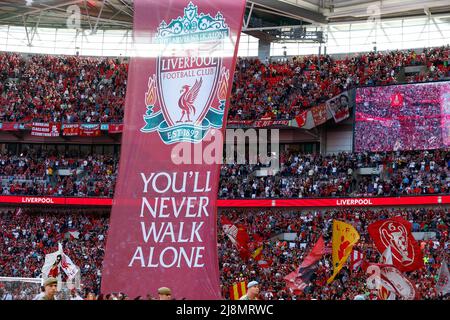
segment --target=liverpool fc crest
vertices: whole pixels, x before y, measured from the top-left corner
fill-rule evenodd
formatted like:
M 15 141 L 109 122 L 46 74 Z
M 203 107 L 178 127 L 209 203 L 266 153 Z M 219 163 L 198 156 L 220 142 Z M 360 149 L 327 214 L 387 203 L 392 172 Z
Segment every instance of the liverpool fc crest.
M 202 141 L 209 129 L 222 127 L 229 76 L 229 70 L 224 67 L 221 57 L 209 56 L 186 56 L 182 57 L 161 55 L 157 59 L 157 72 L 149 77 L 147 91 L 145 95 L 145 102 L 147 110 L 144 116 L 145 125 L 140 132 L 152 132 L 157 131 L 165 145 L 180 142 L 189 142 L 194 143 Z M 229 34 L 229 29 L 219 11 L 214 18 L 202 13 L 198 16 L 197 7 L 191 3 L 184 10 L 184 16 L 173 20 L 168 24 L 164 21 L 160 23 L 156 40 L 161 43 L 187 43 L 212 42 L 212 45 L 223 42 L 224 37 Z

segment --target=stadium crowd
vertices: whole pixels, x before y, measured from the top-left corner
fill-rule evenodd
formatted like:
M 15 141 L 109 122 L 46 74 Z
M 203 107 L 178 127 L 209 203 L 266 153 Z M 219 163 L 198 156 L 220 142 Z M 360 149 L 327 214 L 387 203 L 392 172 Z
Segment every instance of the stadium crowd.
M 265 168 L 260 165 L 243 165 L 223 164 L 221 170 L 221 177 L 219 185 L 219 197 L 231 199 L 246 198 L 295 198 L 318 197 L 367 196 L 390 196 L 436 194 L 448 194 L 450 190 L 450 154 L 446 148 L 437 150 L 381 153 L 340 153 L 336 155 L 306 154 L 300 154 L 293 152 L 282 152 L 280 158 L 280 170 L 273 175 L 263 176 L 257 176 L 258 169 Z M 377 174 L 373 173 L 369 175 L 357 175 L 356 171 L 361 168 L 372 168 L 380 171 Z
M 436 236 L 431 239 L 419 241 L 424 258 L 425 268 L 407 273 L 407 277 L 414 282 L 422 299 L 448 299 L 450 295 L 443 297 L 436 294 L 435 287 L 438 272 L 442 260 L 449 257 L 449 208 L 396 209 L 347 209 L 313 210 L 302 213 L 291 210 L 264 209 L 244 211 L 240 209 L 233 209 L 222 212 L 232 223 L 245 227 L 250 237 L 250 242 L 263 239 L 262 257 L 257 261 L 253 258 L 243 259 L 236 248 L 219 225 L 219 263 L 221 271 L 222 295 L 228 299 L 230 286 L 241 281 L 257 281 L 260 285 L 260 298 L 264 300 L 298 300 L 302 299 L 337 300 L 353 299 L 358 295 L 363 295 L 368 299 L 376 299 L 377 294 L 366 286 L 367 276 L 361 268 L 350 270 L 349 266 L 344 267 L 333 282 L 327 286 L 326 280 L 332 275 L 331 256 L 327 254 L 320 260 L 319 265 L 303 293 L 297 294 L 287 287 L 284 277 L 297 269 L 319 237 L 323 235 L 326 245 L 330 247 L 332 224 L 333 218 L 352 224 L 361 236 L 355 248 L 364 254 L 368 262 L 379 262 L 380 256 L 368 234 L 367 227 L 370 223 L 390 217 L 401 216 L 413 224 L 413 232 L 435 232 Z M 270 238 L 284 232 L 296 234 L 296 240 L 290 242 Z
M 115 59 L 71 56 L 33 55 L 27 56 L 15 53 L 0 53 L 0 122 L 18 122 L 22 123 L 35 122 L 93 123 L 104 122 L 122 122 L 125 96 L 128 64 Z
M 366 286 L 366 276 L 361 269 L 350 272 L 346 266 L 329 286 L 325 281 L 332 273 L 330 255 L 325 255 L 320 262 L 318 268 L 303 294 L 295 294 L 288 289 L 283 278 L 298 267 L 321 234 L 329 248 L 332 220 L 337 219 L 351 223 L 362 236 L 356 247 L 364 253 L 368 261 L 377 262 L 380 256 L 367 233 L 367 226 L 374 221 L 390 217 L 402 216 L 413 224 L 413 232 L 435 232 L 435 237 L 420 242 L 425 262 L 425 269 L 407 273 L 408 278 L 414 281 L 422 299 L 434 299 L 439 298 L 434 291 L 438 269 L 443 258 L 449 258 L 449 210 L 445 207 L 376 209 L 367 208 L 316 210 L 301 212 L 294 210 L 266 209 L 250 210 L 232 209 L 222 211 L 220 215 L 226 217 L 233 223 L 244 227 L 249 235 L 249 243 L 258 240 L 263 246 L 262 257 L 258 262 L 253 258 L 243 259 L 236 248 L 224 233 L 219 218 L 218 233 L 218 241 L 220 276 L 223 297 L 229 300 L 229 289 L 232 284 L 241 281 L 258 281 L 260 285 L 260 299 L 268 300 L 275 299 L 352 299 L 357 295 L 373 293 Z M 60 212 L 40 210 L 27 211 L 3 209 L 0 213 L 0 275 L 5 277 L 39 277 L 44 262 L 45 254 L 57 251 L 58 241 L 63 244 L 64 251 L 80 269 L 82 287 L 78 294 L 80 298 L 117 300 L 128 299 L 124 293 L 111 293 L 106 295 L 100 294 L 101 269 L 109 220 L 106 214 L 69 211 Z M 30 298 L 40 287 L 31 288 L 23 283 L 9 283 L 0 281 L 0 292 L 12 299 Z M 286 232 L 296 234 L 296 239 L 290 242 L 278 240 L 272 237 Z M 152 293 L 150 293 L 144 299 L 153 300 Z
M 0 275 L 6 277 L 26 277 L 35 278 L 40 276 L 46 254 L 58 251 L 58 242 L 62 243 L 64 251 L 80 269 L 84 296 L 91 292 L 98 294 L 101 274 L 101 269 L 109 220 L 108 214 L 94 214 L 73 210 L 33 210 L 29 211 L 23 210 L 7 210 L 3 209 L 0 213 Z M 19 290 L 16 296 L 23 293 Z
M 419 150 L 434 149 L 442 147 L 444 121 L 441 114 L 441 94 L 443 90 L 450 92 L 450 85 L 429 83 L 425 84 L 412 84 L 404 86 L 374 87 L 360 88 L 357 92 L 356 100 L 355 145 L 355 151 L 369 150 L 374 152 L 394 150 Z
M 0 155 L 0 179 L 3 195 L 28 195 L 51 196 L 79 196 L 112 197 L 114 192 L 115 183 L 118 170 L 118 160 L 116 156 L 100 155 L 74 156 L 70 155 L 31 151 L 17 155 L 8 153 Z
M 328 55 L 295 57 L 288 61 L 261 61 L 257 59 L 240 58 L 237 64 L 234 78 L 230 109 L 228 114 L 230 120 L 281 119 L 291 119 L 302 111 L 318 104 L 348 89 L 358 86 L 397 83 L 396 74 L 402 66 L 423 65 L 427 67 L 427 72 L 407 76 L 405 80 L 409 82 L 422 82 L 443 79 L 450 76 L 449 55 L 449 46 L 437 48 L 429 48 L 420 53 L 411 50 L 364 53 L 341 59 L 336 59 Z M 0 53 L 0 122 L 60 122 L 69 123 L 122 122 L 126 87 L 128 63 L 117 59 L 40 55 L 23 55 L 15 53 Z
M 446 148 L 437 150 L 378 153 L 340 153 L 331 155 L 307 154 L 292 152 L 282 152 L 280 156 L 280 170 L 273 175 L 257 176 L 258 172 L 266 168 L 260 164 L 222 164 L 218 195 L 221 199 L 260 198 L 307 198 L 361 196 L 384 196 L 450 194 L 450 154 Z M 113 197 L 118 170 L 119 155 L 87 155 L 57 154 L 49 152 L 35 151 L 31 150 L 20 154 L 6 153 L 0 155 L 0 180 L 3 195 L 9 195 L 99 197 Z M 373 168 L 371 174 L 357 174 L 360 168 Z
M 406 77 L 405 82 L 422 82 L 443 79 L 450 76 L 450 68 L 448 64 L 450 48 L 446 47 L 426 49 L 420 54 L 412 50 L 385 52 L 375 52 L 360 54 L 342 59 L 335 59 L 327 55 L 319 57 L 315 55 L 300 57 L 294 57 L 290 62 L 263 62 L 257 59 L 239 59 L 234 77 L 234 86 L 229 113 L 229 120 L 278 119 L 291 119 L 301 112 L 329 99 L 344 91 L 358 86 L 369 85 L 379 85 L 397 83 L 396 74 L 402 66 L 425 65 L 430 72 Z

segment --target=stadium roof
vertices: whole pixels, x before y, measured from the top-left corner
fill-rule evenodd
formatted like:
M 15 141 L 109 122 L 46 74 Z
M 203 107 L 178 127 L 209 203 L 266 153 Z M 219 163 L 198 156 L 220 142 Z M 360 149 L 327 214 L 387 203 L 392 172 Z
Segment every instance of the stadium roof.
M 380 19 L 413 16 L 423 16 L 432 14 L 450 13 L 450 2 L 446 0 L 389 0 L 377 1 L 345 0 L 248 0 L 243 32 L 264 28 L 278 28 L 282 26 L 313 25 L 323 26 L 330 22 L 340 22 L 366 20 L 371 16 L 379 14 Z M 76 5 L 80 8 L 81 20 L 81 27 L 85 29 L 132 29 L 133 0 L 0 0 L 0 25 L 10 25 L 34 27 L 44 27 L 63 28 L 67 27 L 67 21 L 70 14 L 67 10 L 72 5 Z

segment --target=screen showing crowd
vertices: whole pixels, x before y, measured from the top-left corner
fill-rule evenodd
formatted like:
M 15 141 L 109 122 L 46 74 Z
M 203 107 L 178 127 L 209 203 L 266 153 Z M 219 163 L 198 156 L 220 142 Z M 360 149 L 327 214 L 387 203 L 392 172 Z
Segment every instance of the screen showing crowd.
M 355 137 L 355 152 L 370 151 L 422 150 L 444 148 L 450 146 L 450 82 L 437 82 L 433 83 L 413 84 L 360 88 L 356 90 Z

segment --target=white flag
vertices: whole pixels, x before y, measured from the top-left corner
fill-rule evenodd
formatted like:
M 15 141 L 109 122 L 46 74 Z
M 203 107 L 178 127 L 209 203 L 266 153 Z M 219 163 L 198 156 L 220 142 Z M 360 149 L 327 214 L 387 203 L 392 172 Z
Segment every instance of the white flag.
M 61 264 L 61 269 L 65 272 L 68 277 L 69 280 L 73 279 L 78 271 L 77 267 L 67 255 L 63 253 L 63 251 L 61 243 L 59 243 L 58 246 L 59 250 L 59 254 L 61 254 L 61 261 L 60 266 Z
M 381 259 L 380 258 L 382 264 L 391 265 L 393 264 L 392 257 L 392 253 L 391 248 L 392 247 L 388 246 L 383 253 Z
M 437 293 L 441 293 L 445 295 L 450 292 L 450 274 L 448 269 L 448 265 L 445 259 L 441 264 L 438 275 L 438 280 L 436 285 L 436 289 Z
M 416 290 L 414 286 L 397 268 L 389 266 L 384 266 L 386 267 L 382 267 L 381 274 L 382 280 L 384 280 L 383 285 L 386 289 L 392 292 L 391 290 L 394 289 L 396 294 L 403 300 L 414 300 L 416 296 Z

